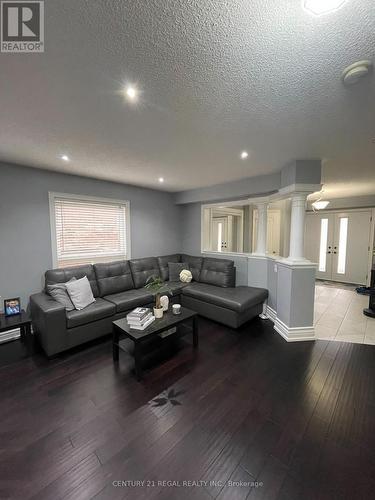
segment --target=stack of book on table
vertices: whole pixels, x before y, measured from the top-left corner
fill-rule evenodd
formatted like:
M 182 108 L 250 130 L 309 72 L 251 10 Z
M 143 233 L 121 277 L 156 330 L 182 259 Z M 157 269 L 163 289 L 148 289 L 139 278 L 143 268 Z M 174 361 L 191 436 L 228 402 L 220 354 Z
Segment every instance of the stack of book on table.
M 126 317 L 128 323 L 132 329 L 143 330 L 149 326 L 156 318 L 152 315 L 150 308 L 138 307 L 130 312 Z

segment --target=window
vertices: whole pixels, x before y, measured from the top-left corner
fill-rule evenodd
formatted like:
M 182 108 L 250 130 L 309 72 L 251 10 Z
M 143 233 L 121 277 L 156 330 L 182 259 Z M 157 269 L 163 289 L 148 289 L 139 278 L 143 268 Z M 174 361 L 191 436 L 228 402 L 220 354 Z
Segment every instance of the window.
M 322 272 L 326 272 L 327 249 L 328 233 L 328 219 L 324 217 L 321 221 L 320 243 L 319 260 L 319 271 Z
M 338 255 L 337 274 L 345 274 L 346 264 L 347 237 L 348 231 L 348 219 L 349 218 L 345 217 L 340 218 L 339 241 L 339 250 Z
M 56 193 L 50 193 L 50 209 L 53 261 L 54 267 L 66 267 L 90 263 L 105 262 L 130 258 L 129 225 L 129 202 Z

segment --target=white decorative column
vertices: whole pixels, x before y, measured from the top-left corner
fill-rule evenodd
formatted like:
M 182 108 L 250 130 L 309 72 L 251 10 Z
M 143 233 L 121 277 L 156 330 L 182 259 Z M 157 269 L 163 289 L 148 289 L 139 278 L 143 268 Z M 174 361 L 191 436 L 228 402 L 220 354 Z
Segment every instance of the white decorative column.
M 258 212 L 257 235 L 255 252 L 248 256 L 248 285 L 255 287 L 268 288 L 267 284 L 268 280 L 268 259 L 266 254 L 267 246 L 267 217 L 268 199 L 263 198 L 262 200 L 259 199 L 254 202 Z M 259 315 L 263 319 L 267 319 L 266 312 L 266 303 L 263 306 L 263 312 Z
M 306 202 L 308 193 L 293 193 L 291 197 L 291 218 L 290 241 L 290 247 L 289 256 L 287 260 L 291 262 L 297 263 L 300 261 L 305 261 L 304 254 L 304 243 L 305 221 Z
M 290 193 L 291 201 L 290 246 L 288 258 L 277 261 L 277 294 L 276 317 L 274 323 L 275 330 L 288 342 L 299 341 L 315 340 L 315 336 L 313 320 L 314 316 L 314 298 L 316 265 L 305 258 L 304 253 L 305 215 L 307 197 L 311 190 L 296 190 Z
M 263 202 L 256 203 L 256 205 L 258 212 L 257 240 L 257 242 L 255 254 L 265 256 L 267 247 L 267 214 L 268 202 L 262 201 Z

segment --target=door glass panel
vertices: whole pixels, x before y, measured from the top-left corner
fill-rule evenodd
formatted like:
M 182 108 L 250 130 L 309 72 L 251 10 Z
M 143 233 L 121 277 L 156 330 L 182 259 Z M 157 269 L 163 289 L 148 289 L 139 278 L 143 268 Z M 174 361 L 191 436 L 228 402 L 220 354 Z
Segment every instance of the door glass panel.
M 322 272 L 326 272 L 327 247 L 328 233 L 328 220 L 329 219 L 325 218 L 321 220 L 320 245 L 319 258 L 319 271 Z
M 217 247 L 217 251 L 220 252 L 222 251 L 222 231 L 223 225 L 220 221 L 218 224 L 218 236 Z
M 346 217 L 344 218 L 340 218 L 339 244 L 338 258 L 337 273 L 340 274 L 345 274 L 346 264 L 347 237 L 348 229 L 348 218 Z

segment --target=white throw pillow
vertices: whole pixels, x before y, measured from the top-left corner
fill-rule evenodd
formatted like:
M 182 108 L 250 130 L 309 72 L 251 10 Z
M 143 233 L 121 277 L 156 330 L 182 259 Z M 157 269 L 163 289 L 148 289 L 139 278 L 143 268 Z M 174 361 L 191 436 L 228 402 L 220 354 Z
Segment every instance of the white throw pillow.
M 190 270 L 184 269 L 180 272 L 179 278 L 180 277 L 180 282 L 184 282 L 188 283 L 192 281 L 192 274 Z
M 70 282 L 66 283 L 66 287 L 71 300 L 77 310 L 83 309 L 94 302 L 96 302 L 92 292 L 90 284 L 86 275 L 84 277 L 75 281 Z

